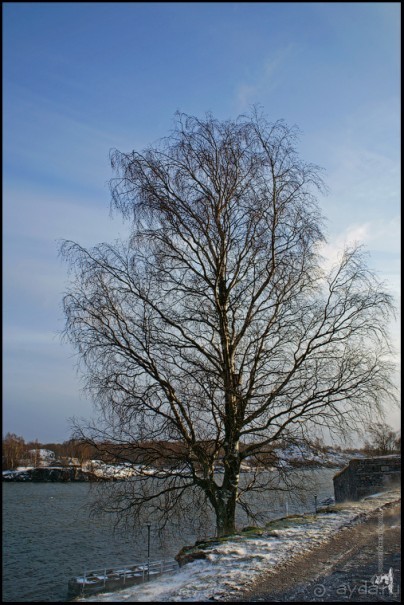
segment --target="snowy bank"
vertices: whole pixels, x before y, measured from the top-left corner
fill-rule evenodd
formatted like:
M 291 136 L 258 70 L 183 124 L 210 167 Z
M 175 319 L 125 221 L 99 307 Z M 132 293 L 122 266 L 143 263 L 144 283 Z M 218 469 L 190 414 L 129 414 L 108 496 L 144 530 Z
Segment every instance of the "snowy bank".
M 112 464 L 97 460 L 88 460 L 80 464 L 77 458 L 66 457 L 59 461 L 52 450 L 43 449 L 29 450 L 29 458 L 36 463 L 20 466 L 13 470 L 3 470 L 2 479 L 6 481 L 15 481 L 48 480 L 45 472 L 37 478 L 31 472 L 38 468 L 53 470 L 59 468 L 72 468 L 81 469 L 81 472 L 71 472 L 68 480 L 101 480 L 114 481 L 131 479 L 135 477 L 156 476 L 168 476 L 173 473 L 180 474 L 179 470 L 125 462 Z M 274 458 L 271 467 L 256 466 L 254 459 L 249 457 L 241 464 L 240 473 L 254 472 L 258 470 L 268 470 L 273 471 L 277 468 L 288 469 L 305 468 L 333 468 L 340 469 L 348 464 L 352 458 L 363 458 L 364 454 L 358 451 L 338 451 L 331 447 L 319 449 L 313 448 L 305 444 L 299 445 L 290 445 L 282 449 L 278 448 L 273 451 Z M 222 461 L 217 461 L 215 468 L 215 474 L 225 473 Z M 66 481 L 66 476 L 62 473 L 59 478 L 57 473 L 53 473 L 51 481 Z M 185 471 L 184 475 L 189 474 Z
M 306 515 L 290 517 L 271 522 L 254 536 L 241 534 L 222 541 L 217 541 L 204 548 L 206 558 L 193 561 L 180 569 L 177 573 L 146 584 L 117 592 L 101 594 L 92 597 L 76 599 L 79 601 L 116 602 L 126 601 L 133 602 L 172 601 L 176 602 L 216 600 L 229 600 L 253 582 L 260 573 L 273 571 L 287 560 L 301 554 L 330 539 L 333 534 L 358 522 L 383 505 L 400 500 L 401 494 L 400 490 L 392 490 L 381 494 L 377 494 L 354 503 L 346 503 L 322 509 L 317 515 Z

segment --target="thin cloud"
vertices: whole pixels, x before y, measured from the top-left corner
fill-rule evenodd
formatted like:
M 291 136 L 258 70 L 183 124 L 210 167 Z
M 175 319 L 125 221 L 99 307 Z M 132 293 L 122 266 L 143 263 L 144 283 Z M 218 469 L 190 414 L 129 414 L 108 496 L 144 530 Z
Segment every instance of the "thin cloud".
M 400 219 L 398 216 L 392 219 L 372 221 L 368 221 L 364 223 L 348 225 L 344 230 L 330 237 L 328 241 L 321 246 L 320 253 L 325 257 L 325 265 L 329 267 L 336 263 L 341 254 L 342 250 L 347 246 L 358 245 L 363 245 L 375 256 L 379 253 L 388 255 L 395 254 L 399 246 L 400 236 Z M 386 273 L 391 272 L 391 260 L 387 259 L 385 265 Z
M 93 244 L 106 240 L 111 241 L 121 233 L 126 233 L 128 228 L 120 217 L 110 216 L 109 195 L 106 190 L 104 199 L 91 196 L 70 197 L 66 195 L 48 193 L 32 190 L 28 193 L 22 188 L 14 187 L 6 190 L 7 202 L 3 216 L 6 239 L 25 237 L 50 242 L 54 245 L 57 239 L 74 239 L 86 245 Z
M 7 148 L 8 162 L 13 166 L 26 167 L 35 172 L 36 180 L 40 176 L 44 182 L 60 181 L 65 187 L 77 189 L 80 185 L 97 193 L 105 187 L 105 183 L 113 175 L 109 163 L 109 152 L 111 148 L 131 149 L 134 144 L 139 146 L 139 141 L 129 141 L 126 135 L 92 125 L 90 120 L 83 120 L 78 116 L 74 116 L 68 106 L 58 105 L 39 95 L 25 90 L 23 86 L 17 86 L 17 91 L 22 90 L 21 95 L 13 91 L 14 104 L 6 108 L 5 113 L 7 117 L 4 138 Z M 9 88 L 8 95 L 12 96 Z
M 48 330 L 41 330 L 30 328 L 23 328 L 19 326 L 7 325 L 4 330 L 3 337 L 3 346 L 11 348 L 18 348 L 23 345 L 24 349 L 33 345 L 35 346 L 53 346 L 55 343 L 55 334 Z
M 275 52 L 274 56 L 267 60 L 264 64 L 259 75 L 254 82 L 243 82 L 238 85 L 235 96 L 235 100 L 237 111 L 244 111 L 254 103 L 259 101 L 265 96 L 274 91 L 278 87 L 277 75 L 281 68 L 283 68 L 285 62 L 290 56 L 294 46 L 291 44 Z

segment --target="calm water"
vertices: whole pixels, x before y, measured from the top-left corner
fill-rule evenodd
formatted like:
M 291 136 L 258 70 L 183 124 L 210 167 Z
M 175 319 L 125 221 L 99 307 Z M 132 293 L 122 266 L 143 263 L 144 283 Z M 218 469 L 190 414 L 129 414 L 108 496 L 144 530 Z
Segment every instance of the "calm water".
M 92 486 L 85 483 L 3 483 L 3 601 L 36 602 L 64 602 L 67 598 L 67 581 L 73 576 L 83 574 L 84 570 L 125 564 L 145 560 L 147 556 L 147 539 L 146 528 L 136 533 L 113 534 L 111 520 L 100 518 L 90 519 L 87 505 L 91 497 Z M 182 523 L 180 532 L 169 526 L 159 539 L 157 535 L 157 528 L 152 528 L 151 559 L 173 558 L 184 544 L 192 544 L 195 540 L 214 534 L 210 527 L 198 531 L 190 520 L 188 527 Z M 320 500 L 333 494 L 332 479 L 336 469 L 323 469 L 319 471 L 299 471 L 314 481 L 312 493 L 317 493 Z M 262 520 L 278 517 L 285 514 L 285 502 L 282 496 L 276 503 L 260 495 L 258 502 L 263 515 Z M 313 510 L 313 498 L 309 495 L 305 504 L 288 503 L 288 513 Z M 248 523 L 248 519 L 239 519 L 241 526 Z

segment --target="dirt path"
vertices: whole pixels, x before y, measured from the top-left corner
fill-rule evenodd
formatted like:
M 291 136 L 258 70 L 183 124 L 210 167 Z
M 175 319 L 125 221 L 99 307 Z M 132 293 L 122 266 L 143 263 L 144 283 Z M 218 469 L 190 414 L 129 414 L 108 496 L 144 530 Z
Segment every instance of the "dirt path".
M 401 530 L 400 515 L 400 504 L 391 503 L 384 506 L 381 513 L 376 511 L 359 524 L 342 529 L 328 542 L 308 553 L 287 563 L 278 571 L 265 574 L 236 600 L 240 601 L 255 602 L 259 601 L 270 602 L 301 601 L 342 602 L 351 601 L 355 602 L 400 601 Z M 383 574 L 387 574 L 391 566 L 393 570 L 393 593 L 389 594 L 387 585 L 383 588 L 374 584 L 375 574 L 380 574 L 380 564 Z

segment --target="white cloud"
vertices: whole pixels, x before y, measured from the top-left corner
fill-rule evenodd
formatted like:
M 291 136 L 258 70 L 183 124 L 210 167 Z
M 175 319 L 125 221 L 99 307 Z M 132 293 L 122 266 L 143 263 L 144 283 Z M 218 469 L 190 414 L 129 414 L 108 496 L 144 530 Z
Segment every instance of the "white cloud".
M 384 263 L 384 269 L 386 273 L 396 274 L 396 271 L 391 271 L 394 261 L 398 261 L 399 257 L 400 239 L 400 219 L 398 216 L 391 219 L 369 221 L 359 224 L 355 223 L 349 225 L 341 232 L 331 235 L 327 243 L 322 246 L 321 253 L 326 258 L 326 266 L 329 267 L 335 264 L 344 247 L 355 244 L 362 245 L 376 258 L 378 254 L 385 255 L 389 257 Z
M 363 223 L 369 221 L 382 221 L 385 225 L 391 221 L 397 220 L 397 216 L 400 211 L 400 162 L 391 149 L 387 152 L 383 153 L 371 148 L 366 147 L 360 143 L 360 133 L 344 132 L 335 136 L 328 135 L 330 143 L 319 143 L 319 152 L 327 158 L 327 167 L 326 181 L 330 191 L 329 195 L 322 200 L 327 215 L 335 226 L 341 230 L 345 227 L 347 218 L 352 222 Z M 388 228 L 397 228 L 389 223 Z M 327 140 L 327 132 L 322 137 Z
M 388 292 L 393 295 L 397 310 L 399 310 L 401 289 L 400 263 L 399 252 L 400 236 L 399 217 L 390 220 L 370 221 L 360 224 L 351 224 L 345 230 L 330 237 L 328 242 L 321 247 L 320 253 L 324 258 L 324 269 L 329 270 L 339 262 L 344 247 L 356 244 L 363 245 L 365 250 L 369 252 L 368 266 L 375 272 Z M 395 362 L 399 363 L 400 339 L 400 324 L 398 320 L 391 320 L 389 326 L 392 342 L 395 352 L 393 356 Z
M 252 104 L 260 101 L 267 94 L 274 91 L 278 87 L 277 78 L 278 71 L 284 64 L 286 60 L 290 55 L 293 48 L 293 43 L 275 52 L 271 58 L 267 59 L 264 63 L 260 73 L 255 79 L 255 81 L 243 82 L 238 85 L 235 95 L 236 107 L 237 111 L 243 111 L 249 108 Z

